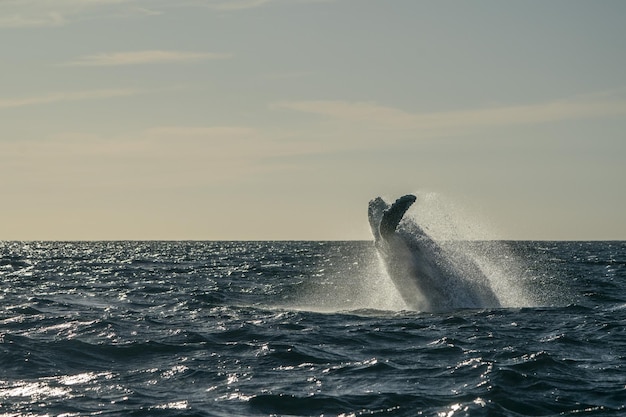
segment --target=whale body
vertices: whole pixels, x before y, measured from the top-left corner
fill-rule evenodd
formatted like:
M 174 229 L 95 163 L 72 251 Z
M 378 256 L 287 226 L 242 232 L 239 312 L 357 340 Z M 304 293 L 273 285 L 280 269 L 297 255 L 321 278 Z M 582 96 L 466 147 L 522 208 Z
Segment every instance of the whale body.
M 390 205 L 378 196 L 369 202 L 368 215 L 377 250 L 388 274 L 408 307 L 415 310 L 427 312 L 435 312 L 465 308 L 490 308 L 501 306 L 491 287 L 488 280 L 476 264 L 468 257 L 446 251 L 438 244 L 419 226 L 411 218 L 404 218 L 404 214 L 416 200 L 415 195 L 405 195 Z

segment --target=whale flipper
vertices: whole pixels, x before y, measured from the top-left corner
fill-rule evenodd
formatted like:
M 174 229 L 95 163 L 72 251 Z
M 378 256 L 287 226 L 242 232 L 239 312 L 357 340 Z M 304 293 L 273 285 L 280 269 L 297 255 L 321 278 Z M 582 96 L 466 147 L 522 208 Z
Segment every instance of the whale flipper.
M 386 210 L 383 213 L 379 228 L 379 232 L 382 237 L 387 237 L 394 233 L 398 225 L 409 208 L 416 200 L 416 196 L 410 194 L 399 198 Z

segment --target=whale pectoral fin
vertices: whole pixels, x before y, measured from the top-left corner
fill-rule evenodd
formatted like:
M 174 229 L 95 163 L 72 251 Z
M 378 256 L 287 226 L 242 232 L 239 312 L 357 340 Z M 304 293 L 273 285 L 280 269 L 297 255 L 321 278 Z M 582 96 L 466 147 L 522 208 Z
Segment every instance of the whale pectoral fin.
M 409 208 L 416 200 L 415 196 L 410 194 L 399 198 L 386 210 L 384 211 L 379 228 L 381 236 L 385 237 L 393 234 L 404 215 Z
M 368 211 L 368 217 L 372 233 L 377 242 L 380 238 L 379 226 L 382 219 L 383 213 L 390 207 L 381 197 L 377 197 L 369 202 Z

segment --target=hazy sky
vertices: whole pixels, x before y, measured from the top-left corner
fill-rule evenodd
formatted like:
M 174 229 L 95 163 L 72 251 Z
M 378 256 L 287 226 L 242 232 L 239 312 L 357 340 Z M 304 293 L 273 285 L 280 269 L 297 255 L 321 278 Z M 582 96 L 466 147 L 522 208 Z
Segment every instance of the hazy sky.
M 626 1 L 594 1 L 255 0 L 0 0 L 0 204 L 0 239 L 370 239 L 366 203 L 378 194 L 392 198 L 411 192 L 432 191 L 476 212 L 497 230 L 496 238 L 529 239 L 626 239 Z

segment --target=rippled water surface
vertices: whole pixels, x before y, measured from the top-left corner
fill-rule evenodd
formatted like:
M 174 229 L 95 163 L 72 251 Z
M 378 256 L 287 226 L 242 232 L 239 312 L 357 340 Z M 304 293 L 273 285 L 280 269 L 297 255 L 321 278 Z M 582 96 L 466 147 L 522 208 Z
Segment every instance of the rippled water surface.
M 504 307 L 486 310 L 459 310 L 436 314 L 408 311 L 381 267 L 371 242 L 0 242 L 0 416 L 104 415 L 175 416 L 300 415 L 477 416 L 626 415 L 626 242 L 482 242 L 463 245 L 488 276 Z

